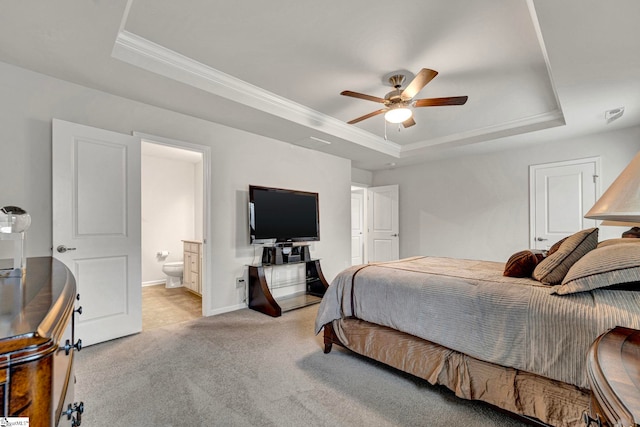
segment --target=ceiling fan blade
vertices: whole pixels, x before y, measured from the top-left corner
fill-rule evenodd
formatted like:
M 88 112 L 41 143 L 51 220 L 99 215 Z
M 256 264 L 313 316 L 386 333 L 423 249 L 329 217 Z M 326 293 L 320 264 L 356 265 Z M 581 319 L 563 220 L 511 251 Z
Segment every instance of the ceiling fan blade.
M 342 92 L 341 91 L 341 95 L 346 96 L 367 100 L 380 103 L 385 103 L 385 99 L 382 98 L 369 95 L 351 91 L 346 90 Z
M 416 124 L 416 123 L 413 117 L 410 117 L 410 118 L 406 120 L 403 122 L 402 123 L 405 129 L 412 126 Z
M 387 111 L 387 109 L 381 109 L 370 113 L 347 122 L 349 124 L 354 124 L 369 118 L 383 113 Z
M 405 100 L 411 99 L 417 95 L 421 91 L 431 80 L 437 76 L 438 72 L 430 69 L 422 68 L 411 82 L 404 90 L 401 95 L 401 98 Z
M 467 102 L 468 96 L 459 96 L 457 97 L 429 98 L 430 99 L 419 99 L 414 101 L 414 107 L 444 106 L 457 105 L 463 105 Z

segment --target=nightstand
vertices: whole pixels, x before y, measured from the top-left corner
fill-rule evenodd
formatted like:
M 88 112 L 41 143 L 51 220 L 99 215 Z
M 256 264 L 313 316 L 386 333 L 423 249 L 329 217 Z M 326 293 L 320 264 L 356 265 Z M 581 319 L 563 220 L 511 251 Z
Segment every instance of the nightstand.
M 591 390 L 591 400 L 590 415 L 585 414 L 585 425 L 610 426 L 637 426 L 640 421 L 640 330 L 616 327 L 597 338 L 589 350 L 587 360 L 587 372 Z

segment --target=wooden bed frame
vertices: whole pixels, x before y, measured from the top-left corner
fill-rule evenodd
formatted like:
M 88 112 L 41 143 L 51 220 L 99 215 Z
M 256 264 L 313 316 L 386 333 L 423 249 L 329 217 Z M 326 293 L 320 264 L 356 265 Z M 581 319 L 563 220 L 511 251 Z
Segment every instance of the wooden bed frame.
M 354 318 L 338 320 L 336 325 L 341 328 L 343 334 L 362 329 L 349 336 L 348 343 L 343 343 L 337 334 L 333 323 L 324 324 L 324 353 L 330 353 L 334 344 L 425 380 L 432 384 L 441 384 L 453 391 L 458 397 L 471 400 L 479 400 L 530 425 L 572 427 L 583 426 L 583 414 L 589 410 L 590 392 L 565 383 L 514 369 L 478 360 L 414 336 L 382 326 L 373 324 Z M 442 375 L 436 374 L 429 369 L 435 365 L 442 366 L 450 363 L 428 362 L 406 363 L 407 345 L 414 350 L 418 347 L 425 347 L 435 358 L 444 357 L 449 358 L 453 354 L 457 362 L 451 363 L 452 367 L 461 360 L 465 360 L 465 369 L 473 378 L 476 374 L 484 388 L 478 392 L 461 388 L 454 368 Z M 504 389 L 513 389 L 512 401 L 503 398 Z M 386 351 L 375 353 L 376 341 L 382 341 Z M 396 353 L 392 358 L 387 357 L 391 353 Z

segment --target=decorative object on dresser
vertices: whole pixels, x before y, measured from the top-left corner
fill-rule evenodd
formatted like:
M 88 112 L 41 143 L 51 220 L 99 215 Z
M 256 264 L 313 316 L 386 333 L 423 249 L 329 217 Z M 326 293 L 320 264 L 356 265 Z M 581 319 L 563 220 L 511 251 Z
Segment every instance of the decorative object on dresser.
M 82 313 L 82 307 L 75 308 L 75 301 L 79 300 L 74 277 L 64 264 L 51 257 L 27 258 L 26 269 L 0 270 L 0 417 L 28 417 L 30 427 L 69 426 L 80 426 L 84 406 L 82 402 L 74 402 L 74 354 L 82 348 L 82 341 L 75 338 L 75 316 Z
M 201 268 L 202 264 L 202 242 L 196 241 L 184 240 L 184 255 L 183 286 L 200 296 L 202 293 L 202 272 Z
M 587 372 L 591 390 L 591 399 L 590 414 L 585 413 L 584 418 L 585 425 L 608 426 L 635 426 L 640 425 L 640 330 L 620 327 L 616 327 L 598 337 L 588 352 Z
M 24 238 L 25 232 L 29 227 L 31 223 L 31 216 L 23 209 L 16 206 L 5 206 L 0 209 L 0 241 L 12 241 L 14 246 L 13 251 L 13 259 L 12 268 L 17 269 L 22 268 L 25 261 L 24 256 Z

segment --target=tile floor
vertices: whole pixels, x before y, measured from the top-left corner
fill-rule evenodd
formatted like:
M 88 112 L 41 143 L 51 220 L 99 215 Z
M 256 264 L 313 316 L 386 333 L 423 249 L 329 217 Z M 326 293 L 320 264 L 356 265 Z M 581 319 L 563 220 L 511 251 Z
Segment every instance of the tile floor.
M 163 285 L 155 285 L 142 287 L 142 308 L 143 330 L 148 330 L 162 326 L 181 322 L 198 318 L 202 315 L 201 306 L 202 302 L 201 297 L 193 293 L 182 287 L 168 289 Z

